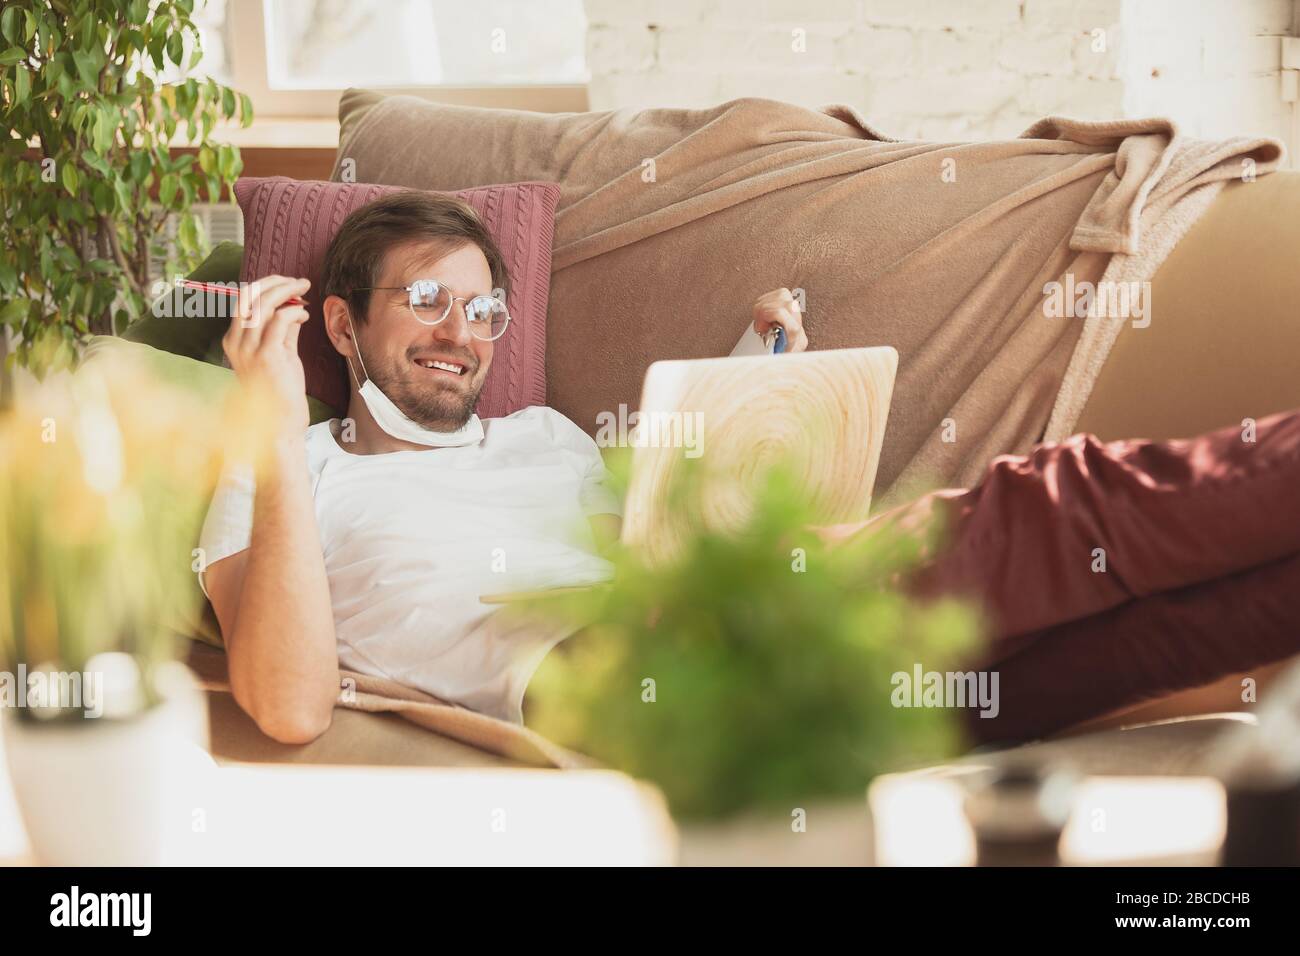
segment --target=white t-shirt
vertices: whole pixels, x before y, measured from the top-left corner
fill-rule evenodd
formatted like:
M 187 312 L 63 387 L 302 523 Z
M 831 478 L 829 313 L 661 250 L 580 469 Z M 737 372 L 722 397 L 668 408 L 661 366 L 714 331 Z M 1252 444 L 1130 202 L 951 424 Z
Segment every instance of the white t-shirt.
M 608 475 L 595 442 L 561 413 L 535 405 L 503 418 L 483 420 L 484 439 L 478 444 L 362 455 L 343 450 L 327 421 L 308 428 L 306 442 L 307 460 L 334 617 L 341 667 L 388 678 L 492 716 L 522 723 L 522 700 L 529 678 L 548 650 L 574 629 L 527 624 L 478 598 L 487 594 L 598 582 L 609 578 L 612 566 L 597 555 L 587 516 L 622 513 L 620 503 L 605 483 Z M 205 520 L 200 542 L 207 565 L 250 547 L 255 485 L 248 470 L 229 469 L 220 484 Z

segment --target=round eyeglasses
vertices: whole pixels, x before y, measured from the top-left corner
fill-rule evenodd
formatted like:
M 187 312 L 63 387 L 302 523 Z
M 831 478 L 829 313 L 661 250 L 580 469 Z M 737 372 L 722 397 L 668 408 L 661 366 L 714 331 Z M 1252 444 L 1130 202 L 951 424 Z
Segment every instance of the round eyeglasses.
M 436 326 L 446 319 L 456 301 L 463 302 L 468 330 L 473 337 L 485 341 L 494 341 L 503 335 L 511 319 L 503 300 L 491 295 L 479 295 L 467 298 L 454 295 L 450 289 L 435 279 L 419 279 L 404 287 L 376 287 L 360 288 L 352 291 L 403 291 L 408 293 L 408 306 L 416 320 L 427 326 Z

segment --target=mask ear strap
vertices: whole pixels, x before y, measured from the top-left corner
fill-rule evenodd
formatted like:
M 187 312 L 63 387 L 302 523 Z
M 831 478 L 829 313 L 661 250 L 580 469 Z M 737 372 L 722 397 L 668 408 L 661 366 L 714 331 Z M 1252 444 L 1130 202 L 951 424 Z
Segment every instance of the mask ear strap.
M 348 314 L 349 327 L 352 332 L 354 345 L 357 353 L 357 358 L 362 367 L 363 373 L 367 375 L 367 380 L 369 380 L 368 371 L 365 369 L 364 362 L 361 356 L 359 345 L 352 320 L 349 307 Z M 359 392 L 362 386 L 352 366 L 350 359 L 345 360 Z

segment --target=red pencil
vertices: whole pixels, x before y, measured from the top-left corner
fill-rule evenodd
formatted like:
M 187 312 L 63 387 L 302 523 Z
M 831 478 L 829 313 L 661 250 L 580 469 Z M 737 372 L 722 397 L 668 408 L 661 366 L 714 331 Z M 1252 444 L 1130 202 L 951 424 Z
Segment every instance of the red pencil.
M 176 279 L 176 285 L 180 287 L 225 295 L 231 297 L 238 298 L 239 290 L 225 285 L 208 283 L 185 279 Z M 304 306 L 308 304 L 307 300 L 295 296 L 286 300 L 284 304 Z

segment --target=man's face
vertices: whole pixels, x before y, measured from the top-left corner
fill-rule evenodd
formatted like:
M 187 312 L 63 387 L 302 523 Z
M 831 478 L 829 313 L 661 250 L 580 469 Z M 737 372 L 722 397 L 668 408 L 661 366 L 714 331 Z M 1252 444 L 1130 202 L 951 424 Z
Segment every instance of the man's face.
M 470 336 L 462 302 L 476 295 L 492 295 L 491 271 L 481 249 L 468 242 L 450 252 L 436 243 L 416 242 L 394 248 L 387 255 L 375 286 L 406 287 L 418 279 L 435 279 L 457 297 L 447 318 L 433 327 L 417 321 L 410 308 L 406 291 L 372 291 L 367 321 L 354 326 L 364 366 L 376 384 L 411 420 L 437 431 L 453 431 L 464 425 L 472 414 L 493 357 L 493 343 Z M 458 366 L 459 372 L 433 366 L 434 362 Z

